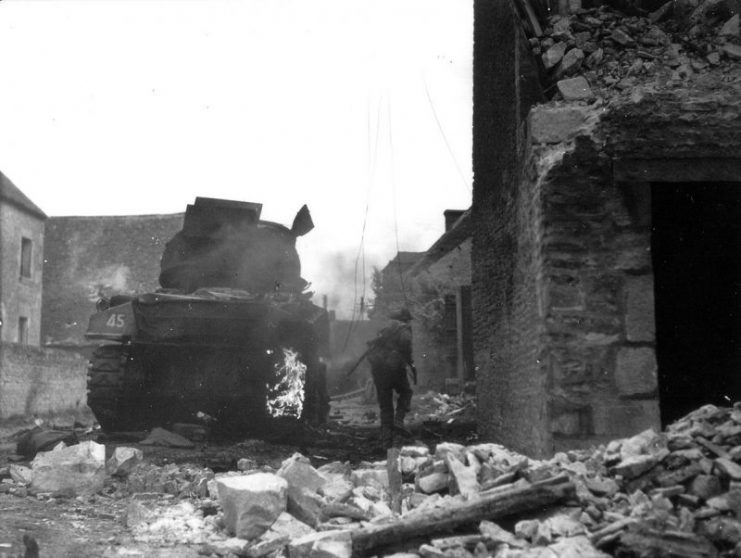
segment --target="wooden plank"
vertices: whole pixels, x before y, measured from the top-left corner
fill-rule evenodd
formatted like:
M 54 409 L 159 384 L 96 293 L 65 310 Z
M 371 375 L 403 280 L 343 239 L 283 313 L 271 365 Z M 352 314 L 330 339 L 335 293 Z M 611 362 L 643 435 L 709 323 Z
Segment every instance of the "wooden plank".
M 543 31 L 536 13 L 529 0 L 517 0 L 522 11 L 525 14 L 526 20 L 530 28 L 530 32 L 536 37 L 540 37 L 543 35 Z
M 396 514 L 401 514 L 401 501 L 402 475 L 399 462 L 400 454 L 399 448 L 394 447 L 387 449 L 387 472 L 389 481 L 390 505 L 392 511 Z
M 353 555 L 361 556 L 376 548 L 397 544 L 418 537 L 427 537 L 444 533 L 463 525 L 485 519 L 495 519 L 543 508 L 573 496 L 575 492 L 575 488 L 565 475 L 521 488 L 516 488 L 476 499 L 430 510 L 430 512 L 401 518 L 393 523 L 374 525 L 352 531 Z

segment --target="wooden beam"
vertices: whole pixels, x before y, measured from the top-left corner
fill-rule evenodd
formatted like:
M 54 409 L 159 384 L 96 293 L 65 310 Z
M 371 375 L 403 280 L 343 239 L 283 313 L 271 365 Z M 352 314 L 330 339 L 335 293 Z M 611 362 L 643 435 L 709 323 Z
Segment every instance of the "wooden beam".
M 487 519 L 495 519 L 543 508 L 573 496 L 576 489 L 565 474 L 522 488 L 514 488 L 489 495 L 483 495 L 476 499 L 431 510 L 427 513 L 411 514 L 392 523 L 369 526 L 352 532 L 353 555 L 362 556 L 377 548 L 398 544 L 413 538 L 435 536 L 448 532 L 462 525 Z

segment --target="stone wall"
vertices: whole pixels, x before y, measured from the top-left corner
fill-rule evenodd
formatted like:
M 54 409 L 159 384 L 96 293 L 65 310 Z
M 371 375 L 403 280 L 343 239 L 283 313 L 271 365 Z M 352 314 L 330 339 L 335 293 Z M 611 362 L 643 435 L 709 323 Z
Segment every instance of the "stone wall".
M 76 354 L 57 350 L 3 343 L 0 347 L 0 419 L 21 415 L 41 414 L 83 409 L 86 405 L 86 388 L 87 360 Z
M 547 105 L 533 109 L 530 124 L 531 151 L 527 163 L 538 169 L 537 176 L 519 185 L 521 190 L 531 190 L 533 180 L 541 182 L 543 280 L 546 330 L 544 358 L 548 365 L 549 430 L 553 441 L 547 452 L 587 445 L 634 434 L 648 427 L 660 428 L 659 372 L 657 362 L 653 264 L 651 254 L 651 182 L 741 181 L 741 103 L 737 86 L 689 89 L 668 93 L 636 95 L 607 107 Z M 662 382 L 677 381 L 665 370 Z
M 160 259 L 166 243 L 182 226 L 183 214 L 161 215 L 83 217 L 53 217 L 48 219 L 46 226 L 42 328 L 42 342 L 48 345 L 84 345 L 84 335 L 90 315 L 95 312 L 95 303 L 101 295 L 143 293 L 159 288 Z
M 653 308 L 653 286 L 650 253 L 650 215 L 631 214 L 627 207 L 624 188 L 612 181 L 610 158 L 593 142 L 584 137 L 542 176 L 543 240 L 546 340 L 545 360 L 548 364 L 550 390 L 549 428 L 553 439 L 552 451 L 594 444 L 601 441 L 633 434 L 650 427 L 660 428 Z M 540 161 L 553 155 L 553 148 L 534 149 L 533 157 Z
M 16 205 L 3 201 L 0 205 L 0 230 L 2 261 L 0 276 L 2 295 L 2 328 L 0 328 L 0 342 L 17 342 L 19 338 L 19 317 L 27 317 L 28 344 L 38 346 L 40 342 L 42 295 L 42 283 L 44 252 L 44 221 L 38 216 L 32 214 Z M 31 256 L 30 277 L 21 276 L 21 249 L 22 237 L 31 240 Z

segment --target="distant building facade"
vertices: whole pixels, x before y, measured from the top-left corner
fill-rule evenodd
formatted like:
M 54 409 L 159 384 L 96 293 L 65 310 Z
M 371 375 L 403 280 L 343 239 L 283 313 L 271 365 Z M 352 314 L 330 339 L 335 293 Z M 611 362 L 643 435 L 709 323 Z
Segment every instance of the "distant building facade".
M 0 172 L 0 255 L 2 262 L 0 269 L 0 296 L 2 325 L 0 329 L 0 342 L 39 346 L 40 336 L 42 305 L 42 286 L 44 255 L 44 229 L 47 216 L 4 175 Z
M 0 313 L 2 321 L 0 328 L 0 419 L 16 416 L 85 409 L 86 360 L 79 355 L 58 351 L 41 346 L 42 311 L 44 278 L 45 228 L 48 216 L 0 172 Z

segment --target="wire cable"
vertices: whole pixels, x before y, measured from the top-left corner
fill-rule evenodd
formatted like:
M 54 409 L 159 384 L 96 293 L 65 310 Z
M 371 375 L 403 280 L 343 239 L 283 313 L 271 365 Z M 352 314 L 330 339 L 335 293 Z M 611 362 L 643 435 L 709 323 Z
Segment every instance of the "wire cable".
M 369 179 L 366 191 L 366 202 L 363 223 L 361 231 L 361 237 L 354 265 L 354 289 L 351 318 L 343 346 L 342 352 L 346 350 L 356 322 L 358 321 L 358 310 L 362 313 L 362 309 L 355 309 L 358 298 L 358 267 L 362 256 L 362 270 L 363 298 L 365 295 L 366 281 L 365 274 L 365 259 L 364 240 L 367 224 L 370 202 L 370 195 L 375 179 L 378 151 L 378 143 L 380 135 L 380 128 L 382 99 L 379 99 L 377 111 L 375 140 L 371 150 L 371 102 L 369 94 L 367 105 L 367 123 L 368 139 L 367 145 L 368 153 L 368 163 L 369 167 L 368 171 Z
M 470 194 L 470 186 L 468 182 L 465 178 L 455 155 L 445 133 L 440 121 L 431 96 L 426 79 L 423 73 L 420 73 L 424 85 L 425 93 L 435 121 L 444 143 L 457 171 L 463 186 L 466 192 Z
M 397 192 L 395 176 L 395 167 L 394 148 L 392 128 L 391 107 L 390 95 L 387 99 L 388 135 L 390 154 L 390 170 L 392 190 L 392 200 L 395 238 L 397 257 L 397 267 L 402 295 L 404 299 L 405 306 L 409 307 L 409 302 L 406 291 L 402 269 L 401 255 L 400 251 L 398 229 L 397 204 Z

